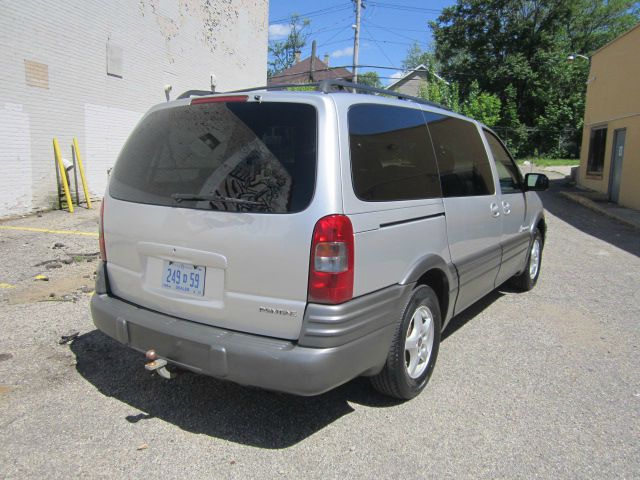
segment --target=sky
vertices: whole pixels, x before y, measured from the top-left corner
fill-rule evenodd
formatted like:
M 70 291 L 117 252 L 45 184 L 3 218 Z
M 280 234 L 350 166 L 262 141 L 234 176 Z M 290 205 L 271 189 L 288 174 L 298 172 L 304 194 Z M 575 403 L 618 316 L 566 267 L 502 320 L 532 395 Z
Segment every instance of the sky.
M 361 15 L 361 25 L 359 59 L 359 64 L 393 67 L 399 68 L 411 45 L 416 42 L 424 49 L 429 48 L 433 42 L 427 21 L 436 19 L 443 8 L 454 4 L 456 0 L 363 0 L 364 8 Z M 302 58 L 310 57 L 312 40 L 317 40 L 317 55 L 322 59 L 325 54 L 330 54 L 330 66 L 352 65 L 353 56 L 353 44 L 355 17 L 355 6 L 352 0 L 328 0 L 324 2 L 305 0 L 269 0 L 269 41 L 285 39 L 288 33 L 288 20 L 291 14 L 296 13 L 310 20 L 310 26 L 307 30 L 310 34 L 307 45 L 302 51 Z M 377 71 L 383 84 L 389 84 L 402 73 L 398 70 L 371 68 L 362 68 L 360 72 L 372 70 Z

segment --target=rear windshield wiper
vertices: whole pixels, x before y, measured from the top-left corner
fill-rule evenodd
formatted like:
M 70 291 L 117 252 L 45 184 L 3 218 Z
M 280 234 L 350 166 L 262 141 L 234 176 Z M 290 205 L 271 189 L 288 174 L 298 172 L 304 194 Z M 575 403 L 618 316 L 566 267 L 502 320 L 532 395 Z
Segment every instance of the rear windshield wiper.
M 191 194 L 175 193 L 170 196 L 177 202 L 186 201 L 204 201 L 225 203 L 232 204 L 250 205 L 259 206 L 264 206 L 263 202 L 259 202 L 216 195 L 203 195 Z

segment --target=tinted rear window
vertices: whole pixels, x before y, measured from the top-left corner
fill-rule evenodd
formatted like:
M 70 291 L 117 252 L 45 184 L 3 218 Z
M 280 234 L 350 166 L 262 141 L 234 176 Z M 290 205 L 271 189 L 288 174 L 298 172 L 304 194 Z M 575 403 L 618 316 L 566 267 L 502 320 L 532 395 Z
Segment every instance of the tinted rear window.
M 441 193 L 436 162 L 422 111 L 409 108 L 369 104 L 353 105 L 348 115 L 353 186 L 356 197 L 366 201 L 393 201 L 439 197 Z
M 118 158 L 110 179 L 109 190 L 111 196 L 123 200 L 148 204 L 208 209 L 265 213 L 291 213 L 304 210 L 311 201 L 315 185 L 317 149 L 317 115 L 314 107 L 305 104 L 234 102 L 230 103 L 206 103 L 158 110 L 145 117 L 130 136 Z M 174 194 L 215 197 L 225 197 L 228 201 L 190 200 L 175 201 Z M 233 199 L 247 202 L 234 204 Z
M 430 112 L 424 112 L 426 118 L 436 154 L 441 180 L 443 195 L 447 197 L 489 195 L 495 192 L 493 177 L 488 157 L 477 127 L 472 122 Z

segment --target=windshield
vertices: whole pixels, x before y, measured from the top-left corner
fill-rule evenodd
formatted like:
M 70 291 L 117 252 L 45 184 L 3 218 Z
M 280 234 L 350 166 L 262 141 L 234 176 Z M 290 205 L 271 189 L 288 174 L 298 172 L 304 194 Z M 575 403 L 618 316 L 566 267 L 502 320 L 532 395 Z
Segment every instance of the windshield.
M 231 102 L 227 103 L 207 103 L 158 110 L 145 117 L 128 139 L 115 165 L 109 185 L 109 193 L 115 198 L 132 202 L 180 207 L 263 213 L 294 213 L 305 209 L 310 203 L 315 185 L 317 124 L 315 107 L 306 104 L 284 103 Z

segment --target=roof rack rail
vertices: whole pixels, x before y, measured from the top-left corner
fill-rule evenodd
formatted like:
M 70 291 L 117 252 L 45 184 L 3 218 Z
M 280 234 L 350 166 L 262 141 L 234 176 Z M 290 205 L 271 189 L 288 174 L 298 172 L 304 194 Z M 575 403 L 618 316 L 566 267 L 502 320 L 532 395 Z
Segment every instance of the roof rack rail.
M 385 95 L 397 98 L 403 100 L 408 100 L 417 103 L 423 104 L 450 111 L 449 107 L 417 97 L 393 91 L 350 82 L 342 80 L 333 80 L 329 79 L 318 82 L 318 89 L 324 93 L 329 93 L 335 90 L 331 87 L 342 87 L 342 89 L 352 89 L 354 93 L 360 91 L 368 93 L 376 93 L 381 95 Z
M 306 87 L 318 87 L 318 83 L 316 81 L 315 83 L 297 84 L 274 84 L 265 86 L 236 90 L 230 91 L 224 93 L 239 93 L 255 91 L 260 90 L 278 90 L 287 88 Z
M 242 93 L 265 90 L 280 90 L 289 88 L 304 87 L 315 87 L 317 91 L 320 91 L 326 94 L 340 90 L 352 90 L 354 93 L 361 92 L 388 96 L 434 107 L 450 111 L 451 109 L 438 103 L 429 101 L 421 98 L 397 92 L 342 80 L 335 80 L 330 79 L 312 83 L 300 84 L 278 84 L 221 92 L 216 92 L 196 90 L 189 90 L 180 95 L 178 99 L 187 98 L 191 96 L 198 96 L 218 94 Z
M 279 84 L 264 86 L 254 87 L 243 89 L 220 92 L 197 90 L 190 90 L 186 91 L 177 97 L 177 99 L 181 99 L 188 98 L 192 96 L 202 96 L 218 94 L 243 93 L 264 90 L 276 90 L 288 88 L 303 87 L 318 87 L 318 83 L 308 83 L 306 84 Z

